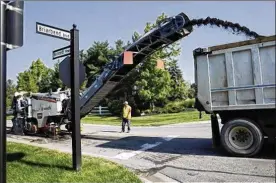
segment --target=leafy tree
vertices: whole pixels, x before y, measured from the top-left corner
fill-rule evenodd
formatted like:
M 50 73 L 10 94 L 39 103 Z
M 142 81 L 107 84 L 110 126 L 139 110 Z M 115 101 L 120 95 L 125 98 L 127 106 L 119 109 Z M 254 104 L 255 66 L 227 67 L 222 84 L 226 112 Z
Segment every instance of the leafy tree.
M 40 92 L 48 92 L 51 87 L 51 79 L 52 69 L 48 68 L 43 62 L 43 61 L 39 59 L 33 62 L 32 63 L 29 69 L 29 71 L 31 75 L 36 81 L 36 83 L 39 89 L 37 90 Z
M 17 90 L 20 91 L 34 92 L 38 92 L 39 90 L 39 86 L 38 88 L 37 81 L 35 79 L 28 70 L 23 72 L 22 72 L 18 74 L 17 79 L 18 80 L 17 83 Z
M 51 83 L 55 81 L 53 77 L 54 71 L 46 66 L 41 59 L 37 59 L 37 60 L 32 62 L 31 66 L 26 70 L 18 74 L 17 89 L 22 91 L 35 92 L 47 92 L 51 89 L 52 85 Z
M 87 83 L 87 87 L 91 85 L 94 80 L 96 79 L 97 75 L 101 73 L 103 71 L 103 67 L 108 63 L 111 61 L 111 57 L 114 56 L 115 52 L 115 51 L 110 48 L 108 41 L 104 41 L 106 42 L 94 42 L 92 46 L 85 52 L 87 53 L 82 52 L 81 55 L 81 60 L 82 60 L 85 67 L 86 67 Z
M 167 71 L 159 70 L 161 69 L 156 69 L 156 60 L 152 59 L 150 59 L 144 66 L 146 67 L 141 73 L 139 80 L 135 83 L 138 88 L 139 88 L 138 93 L 139 96 L 142 100 L 150 102 L 151 110 L 154 110 L 154 104 L 156 101 L 165 100 L 169 94 L 171 90 L 170 83 L 171 82 L 169 73 Z
M 51 80 L 49 89 L 50 88 L 53 90 L 51 91 L 55 91 L 59 88 L 65 88 L 65 86 L 62 82 L 59 77 L 59 60 L 58 62 L 54 64 L 54 68 L 50 71 L 50 78 Z
M 6 83 L 6 94 L 7 92 L 6 99 L 6 106 L 9 107 L 11 106 L 13 97 L 15 92 L 16 92 L 16 84 L 14 84 L 13 80 L 9 79 L 8 79 Z
M 184 100 L 188 98 L 189 89 L 189 85 L 187 84 L 183 78 L 182 72 L 181 71 L 178 65 L 177 60 L 173 60 L 169 63 L 170 65 L 168 68 L 168 72 L 170 73 L 171 79 L 171 85 L 172 89 L 168 98 L 171 101 L 180 100 Z
M 191 98 L 195 98 L 196 90 L 196 84 L 195 83 L 191 84 L 191 85 L 188 91 L 188 97 Z

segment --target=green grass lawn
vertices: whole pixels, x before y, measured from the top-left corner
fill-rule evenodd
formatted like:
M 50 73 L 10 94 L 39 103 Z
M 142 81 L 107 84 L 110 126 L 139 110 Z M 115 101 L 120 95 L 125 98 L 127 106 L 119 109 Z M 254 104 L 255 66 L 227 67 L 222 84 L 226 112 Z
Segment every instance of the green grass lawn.
M 171 124 L 188 122 L 197 121 L 203 121 L 208 120 L 210 119 L 209 115 L 207 115 L 204 113 L 202 113 L 202 117 L 203 118 L 199 119 L 199 112 L 195 111 L 188 111 L 186 112 L 170 114 L 164 114 L 147 116 L 135 117 L 132 118 L 131 123 L 132 126 L 157 126 Z M 114 125 L 120 125 L 121 123 L 121 119 L 117 117 L 95 116 L 90 115 L 82 119 L 82 123 L 91 124 Z
M 127 182 L 135 183 L 141 182 L 135 174 L 120 166 L 112 162 L 99 158 L 95 158 L 84 156 L 82 157 L 83 164 L 81 172 L 74 172 L 71 168 L 72 165 L 71 160 L 71 155 L 69 154 L 59 152 L 37 147 L 21 144 L 9 142 L 7 144 L 8 155 L 7 158 L 8 159 L 7 168 L 7 177 L 8 183 L 34 183 L 38 182 L 57 183 L 55 182 L 62 183 L 73 182 L 84 183 L 93 182 L 97 183 L 122 182 L 128 183 Z

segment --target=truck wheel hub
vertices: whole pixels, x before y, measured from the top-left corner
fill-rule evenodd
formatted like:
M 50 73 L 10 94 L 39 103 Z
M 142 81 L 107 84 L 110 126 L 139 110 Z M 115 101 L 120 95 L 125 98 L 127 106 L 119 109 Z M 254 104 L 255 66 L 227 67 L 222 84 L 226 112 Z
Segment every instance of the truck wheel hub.
M 229 133 L 229 141 L 231 145 L 238 149 L 243 150 L 247 149 L 251 147 L 254 141 L 252 132 L 247 128 L 243 127 L 235 127 L 231 129 Z

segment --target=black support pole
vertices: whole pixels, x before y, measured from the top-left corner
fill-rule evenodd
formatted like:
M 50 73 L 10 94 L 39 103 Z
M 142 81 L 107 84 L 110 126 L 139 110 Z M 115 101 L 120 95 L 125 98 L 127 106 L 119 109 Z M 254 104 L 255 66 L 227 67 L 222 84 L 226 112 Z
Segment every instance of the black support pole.
M 5 12 L 6 8 L 6 6 L 1 0 L 0 20 L 1 18 L 0 32 L 1 36 L 0 37 L 1 41 L 0 58 L 0 109 L 0 170 L 0 182 L 2 183 L 6 183 L 6 132 L 6 69 L 7 71 L 6 64 L 6 51 L 6 21 L 6 16 Z
M 76 171 L 80 171 L 81 167 L 81 144 L 80 123 L 80 108 L 79 87 L 79 31 L 80 30 L 76 29 L 76 25 L 73 25 L 73 29 L 70 30 L 71 36 L 71 49 L 70 47 L 71 55 L 71 95 L 72 117 L 72 151 L 73 167 Z

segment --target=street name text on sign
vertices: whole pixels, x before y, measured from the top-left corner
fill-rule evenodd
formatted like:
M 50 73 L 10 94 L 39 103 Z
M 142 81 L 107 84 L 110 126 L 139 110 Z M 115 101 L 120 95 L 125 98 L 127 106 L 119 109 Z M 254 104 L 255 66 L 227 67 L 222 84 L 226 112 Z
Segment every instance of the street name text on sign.
M 37 33 L 46 35 L 62 39 L 70 41 L 71 37 L 70 32 L 66 30 L 61 29 L 59 28 L 44 24 L 37 22 L 36 23 L 36 31 Z
M 66 46 L 68 47 L 64 47 L 53 51 L 53 60 L 58 58 L 63 57 L 70 55 L 70 46 Z

